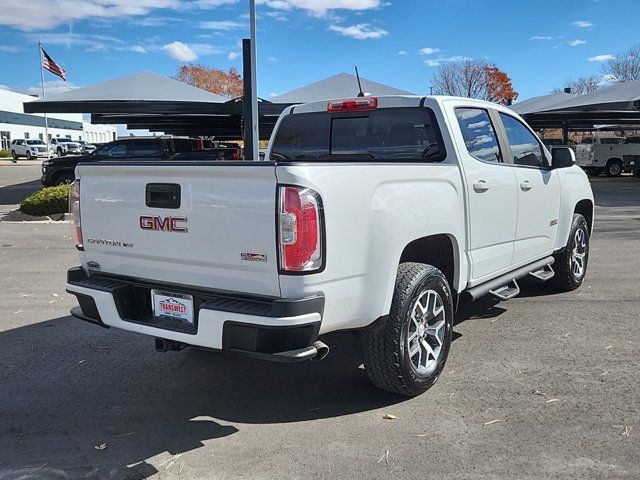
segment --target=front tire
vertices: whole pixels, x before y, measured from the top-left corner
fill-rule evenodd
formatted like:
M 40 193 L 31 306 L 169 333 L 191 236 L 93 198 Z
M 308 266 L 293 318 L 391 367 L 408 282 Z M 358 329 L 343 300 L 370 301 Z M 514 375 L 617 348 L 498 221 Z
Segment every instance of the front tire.
M 17 163 L 18 157 L 15 151 L 13 150 L 12 149 L 11 154 L 13 163 Z
M 566 248 L 560 253 L 554 255 L 555 261 L 554 265 L 555 275 L 551 283 L 558 289 L 562 291 L 571 291 L 580 287 L 586 274 L 589 255 L 589 230 L 588 225 L 584 217 L 579 214 L 574 214 L 571 228 Z
M 402 263 L 399 267 L 397 275 L 394 294 L 389 315 L 368 327 L 362 332 L 361 341 L 365 369 L 374 386 L 399 395 L 416 396 L 424 392 L 436 382 L 446 362 L 452 338 L 454 313 L 452 294 L 448 283 L 443 273 L 433 266 L 416 263 Z
M 27 160 L 31 160 L 32 158 L 31 154 L 28 150 L 26 153 L 26 158 Z
M 63 173 L 56 177 L 54 182 L 52 183 L 57 186 L 62 185 L 67 185 L 72 183 L 75 179 L 75 177 L 73 173 Z

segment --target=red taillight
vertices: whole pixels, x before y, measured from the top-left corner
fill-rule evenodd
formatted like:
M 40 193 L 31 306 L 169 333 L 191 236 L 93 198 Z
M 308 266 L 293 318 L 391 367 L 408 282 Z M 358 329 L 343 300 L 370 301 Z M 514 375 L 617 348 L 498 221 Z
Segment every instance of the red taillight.
M 71 185 L 69 193 L 69 211 L 73 217 L 73 226 L 76 239 L 76 247 L 82 248 L 83 244 L 83 238 L 81 226 L 80 199 L 80 180 L 76 179 Z
M 378 106 L 378 99 L 375 97 L 359 97 L 359 98 L 331 101 L 328 104 L 327 111 L 330 112 L 347 111 L 370 110 L 375 110 Z
M 292 186 L 281 186 L 279 190 L 279 238 L 280 268 L 285 271 L 298 272 L 312 272 L 320 269 L 323 263 L 322 252 L 322 230 L 321 203 L 319 195 L 311 189 Z

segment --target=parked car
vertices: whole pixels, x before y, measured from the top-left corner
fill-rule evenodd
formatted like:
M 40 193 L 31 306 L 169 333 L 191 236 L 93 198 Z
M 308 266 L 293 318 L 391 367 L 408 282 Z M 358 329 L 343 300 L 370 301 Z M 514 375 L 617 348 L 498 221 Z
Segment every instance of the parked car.
M 503 301 L 519 294 L 517 280 L 526 276 L 553 283 L 556 290 L 576 290 L 585 279 L 593 221 L 593 197 L 587 176 L 574 163 L 573 150 L 555 147 L 553 157 L 523 120 L 506 107 L 467 98 L 392 96 L 309 103 L 287 108 L 278 121 L 264 162 L 88 162 L 79 164 L 70 196 L 81 266 L 68 271 L 66 289 L 80 301 L 71 314 L 93 324 L 133 331 L 155 337 L 158 351 L 179 350 L 190 345 L 277 361 L 297 361 L 323 358 L 329 350 L 317 335 L 344 329 L 359 331 L 365 368 L 374 385 L 397 394 L 418 395 L 434 384 L 443 369 L 451 344 L 457 302 L 491 295 Z
M 69 154 L 78 155 L 82 153 L 82 148 L 79 142 L 71 140 L 72 139 L 61 137 L 51 138 L 50 143 L 53 147 L 56 155 L 60 157 L 64 156 Z
M 42 140 L 36 139 L 13 139 L 10 144 L 11 155 L 14 161 L 17 161 L 19 157 L 24 157 L 28 159 L 43 157 L 48 158 L 52 152 L 51 148 L 48 149 L 46 144 Z
M 588 173 L 595 176 L 605 173 L 609 176 L 618 176 L 625 172 L 633 171 L 640 157 L 640 144 L 636 143 L 628 142 L 625 137 L 613 137 L 586 137 L 582 141 L 576 148 L 576 163 L 584 169 Z
M 88 154 L 93 152 L 97 149 L 96 145 L 90 143 L 83 140 L 80 140 L 76 143 L 80 143 L 81 149 L 82 154 Z
M 178 160 L 218 160 L 224 154 L 215 149 L 193 151 L 197 146 L 197 140 L 186 138 L 140 137 L 130 137 L 105 144 L 99 147 L 91 154 L 70 157 L 56 158 L 43 162 L 41 182 L 47 186 L 72 183 L 75 178 L 74 172 L 77 165 L 82 162 L 92 162 L 108 160 L 123 161 L 130 161 L 134 159 L 142 161 L 163 160 L 173 159 Z

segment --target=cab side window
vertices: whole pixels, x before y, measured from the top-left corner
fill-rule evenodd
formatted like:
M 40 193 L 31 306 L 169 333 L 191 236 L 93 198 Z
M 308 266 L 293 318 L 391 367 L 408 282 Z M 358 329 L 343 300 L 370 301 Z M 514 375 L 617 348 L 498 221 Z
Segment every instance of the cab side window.
M 468 153 L 477 159 L 484 162 L 499 163 L 503 161 L 494 127 L 487 111 L 483 109 L 475 108 L 456 108 L 455 112 Z
M 525 125 L 515 118 L 500 112 L 500 117 L 504 126 L 510 146 L 513 157 L 513 164 L 517 165 L 543 168 L 549 165 L 538 140 Z

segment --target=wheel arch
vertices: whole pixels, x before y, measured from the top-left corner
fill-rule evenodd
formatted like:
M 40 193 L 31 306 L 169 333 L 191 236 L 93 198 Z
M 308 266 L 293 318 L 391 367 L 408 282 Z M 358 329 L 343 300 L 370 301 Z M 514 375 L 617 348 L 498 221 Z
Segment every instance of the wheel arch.
M 588 199 L 583 199 L 578 202 L 574 208 L 574 212 L 583 216 L 587 222 L 590 236 L 593 231 L 594 203 Z
M 443 234 L 434 234 L 414 239 L 405 245 L 399 258 L 398 265 L 405 262 L 413 262 L 431 265 L 442 271 L 450 286 L 453 291 L 457 293 L 460 273 L 459 260 L 460 256 L 458 243 L 454 235 L 441 233 Z

